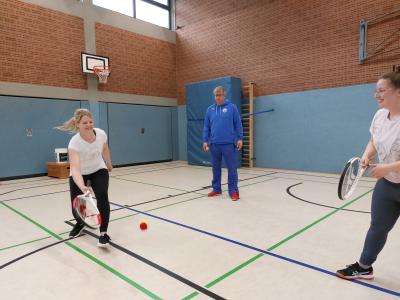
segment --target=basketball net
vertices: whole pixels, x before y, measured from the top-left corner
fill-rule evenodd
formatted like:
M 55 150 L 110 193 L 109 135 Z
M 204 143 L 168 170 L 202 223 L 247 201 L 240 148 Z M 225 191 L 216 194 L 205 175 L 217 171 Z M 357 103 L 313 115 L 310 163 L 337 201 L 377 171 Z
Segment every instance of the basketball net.
M 93 69 L 94 73 L 98 76 L 98 82 L 103 84 L 108 82 L 107 81 L 110 71 L 109 67 L 105 66 L 94 66 Z

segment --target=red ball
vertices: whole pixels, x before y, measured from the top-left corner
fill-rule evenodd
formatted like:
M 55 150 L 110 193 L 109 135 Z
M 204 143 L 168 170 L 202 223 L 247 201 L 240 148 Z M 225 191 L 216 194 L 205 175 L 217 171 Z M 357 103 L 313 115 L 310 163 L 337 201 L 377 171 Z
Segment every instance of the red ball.
M 140 224 L 140 228 L 141 230 L 145 230 L 149 227 L 148 226 L 146 222 L 141 222 Z

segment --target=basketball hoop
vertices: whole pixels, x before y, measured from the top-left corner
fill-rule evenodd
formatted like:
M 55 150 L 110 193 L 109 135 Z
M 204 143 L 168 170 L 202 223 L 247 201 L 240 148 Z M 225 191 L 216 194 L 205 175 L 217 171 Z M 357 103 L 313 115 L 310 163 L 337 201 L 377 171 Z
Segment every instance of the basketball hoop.
M 94 66 L 93 69 L 94 73 L 98 76 L 98 79 L 99 83 L 103 83 L 101 84 L 107 83 L 107 80 L 110 73 L 110 71 L 109 67 L 105 66 Z

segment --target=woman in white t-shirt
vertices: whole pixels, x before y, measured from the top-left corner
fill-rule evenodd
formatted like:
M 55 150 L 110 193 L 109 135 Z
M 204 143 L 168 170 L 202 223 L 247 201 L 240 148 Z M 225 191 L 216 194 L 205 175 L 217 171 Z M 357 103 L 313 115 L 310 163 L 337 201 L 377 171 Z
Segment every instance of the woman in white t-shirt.
M 361 160 L 363 167 L 370 166 L 369 174 L 378 179 L 372 196 L 371 211 L 371 220 L 370 227 L 366 236 L 362 253 L 358 262 L 347 266 L 347 268 L 336 271 L 337 276 L 346 279 L 354 279 L 358 278 L 369 279 L 373 279 L 373 270 L 372 265 L 376 260 L 378 255 L 385 245 L 389 231 L 393 228 L 400 214 L 400 71 L 389 73 L 381 77 L 377 82 L 375 96 L 381 109 L 377 111 L 373 119 L 370 129 L 371 136 Z M 379 159 L 379 164 L 373 164 L 373 160 L 376 155 Z
M 58 129 L 71 132 L 76 133 L 71 139 L 68 146 L 68 151 L 70 166 L 70 187 L 71 203 L 77 195 L 90 192 L 96 196 L 97 201 L 97 205 L 101 215 L 102 221 L 100 228 L 100 236 L 98 244 L 99 247 L 108 247 L 110 239 L 107 232 L 110 214 L 110 207 L 108 197 L 109 173 L 112 169 L 112 165 L 108 146 L 106 133 L 102 130 L 94 127 L 93 117 L 90 111 L 86 109 L 77 109 L 73 117 L 64 123 L 63 126 L 57 127 Z M 77 223 L 69 234 L 72 237 L 78 236 L 84 228 L 84 225 L 80 223 L 72 210 Z M 87 185 L 90 180 L 91 186 Z

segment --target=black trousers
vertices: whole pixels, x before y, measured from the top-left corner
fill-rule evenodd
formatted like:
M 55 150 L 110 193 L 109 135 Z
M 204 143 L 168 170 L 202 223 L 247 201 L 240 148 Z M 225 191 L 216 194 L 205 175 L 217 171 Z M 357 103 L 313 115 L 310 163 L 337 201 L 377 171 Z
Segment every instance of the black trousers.
M 365 241 L 363 250 L 359 262 L 366 265 L 371 265 L 374 263 L 385 244 L 389 233 L 396 223 L 400 215 L 400 183 L 393 183 L 383 178 L 382 178 L 377 181 L 372 197 L 371 208 L 371 223 Z
M 101 169 L 91 174 L 83 175 L 83 179 L 86 186 L 89 179 L 91 182 L 91 186 L 95 194 L 97 201 L 97 206 L 101 215 L 102 221 L 100 228 L 100 232 L 106 232 L 108 227 L 110 215 L 110 208 L 108 196 L 109 178 L 109 174 L 107 169 Z M 71 203 L 71 207 L 74 198 L 83 193 L 76 184 L 71 176 L 69 179 L 70 189 Z M 78 221 L 76 214 L 72 208 L 73 217 Z

